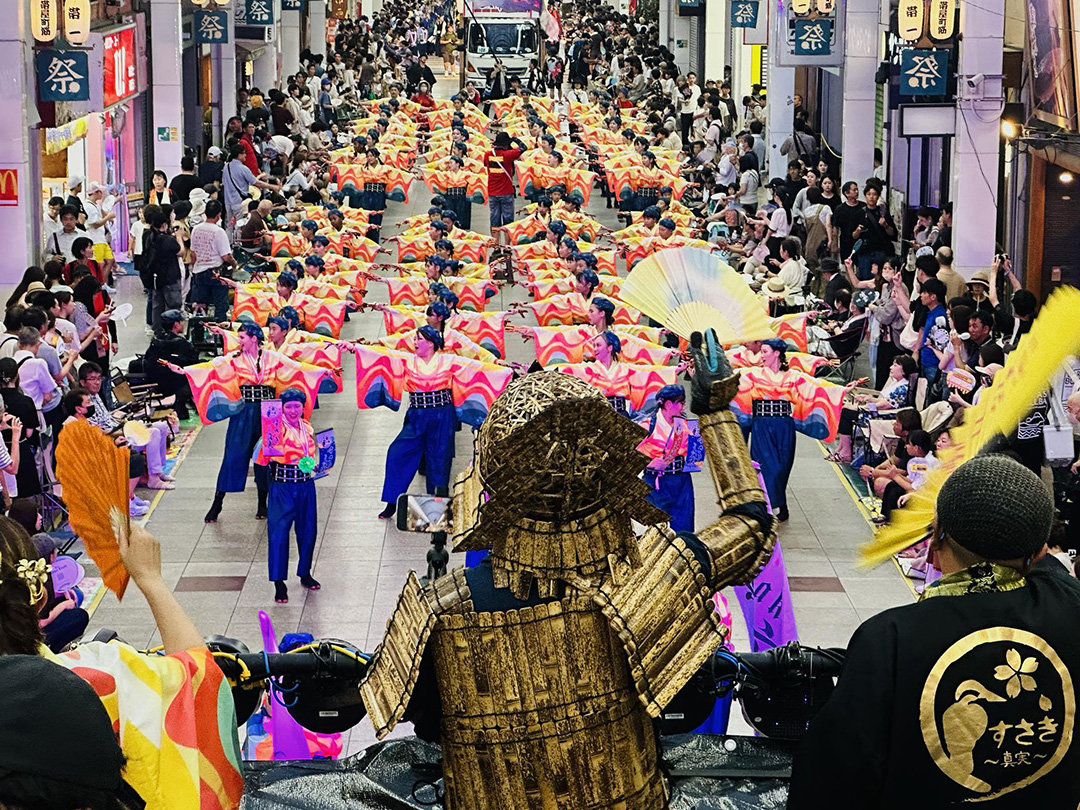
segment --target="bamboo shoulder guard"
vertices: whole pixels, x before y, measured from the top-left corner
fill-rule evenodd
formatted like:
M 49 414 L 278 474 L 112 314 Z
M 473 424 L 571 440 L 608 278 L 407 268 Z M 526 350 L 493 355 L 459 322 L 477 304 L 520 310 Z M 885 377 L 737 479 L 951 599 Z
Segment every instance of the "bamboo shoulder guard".
M 666 528 L 652 528 L 642 537 L 640 549 L 642 564 L 608 579 L 597 589 L 582 579 L 574 585 L 590 593 L 624 648 L 638 695 L 650 716 L 657 717 L 668 703 L 726 638 L 726 633 L 714 611 L 713 591 L 693 554 L 681 540 Z
M 472 610 L 471 595 L 466 582 L 464 569 L 456 569 L 423 589 L 414 572 L 410 573 L 397 605 L 388 623 L 385 637 L 374 654 L 367 673 L 360 685 L 360 692 L 379 740 L 389 733 L 404 715 L 415 687 L 426 646 L 440 614 Z

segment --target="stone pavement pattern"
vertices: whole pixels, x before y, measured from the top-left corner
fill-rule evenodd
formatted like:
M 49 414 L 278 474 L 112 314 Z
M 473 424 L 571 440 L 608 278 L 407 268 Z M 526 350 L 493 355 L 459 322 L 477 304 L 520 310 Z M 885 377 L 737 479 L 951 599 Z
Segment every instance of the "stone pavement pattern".
M 322 591 L 306 592 L 292 573 L 288 605 L 274 605 L 272 584 L 267 580 L 266 522 L 256 521 L 254 481 L 243 494 L 230 494 L 217 524 L 204 524 L 222 454 L 226 422 L 203 428 L 178 467 L 176 490 L 164 493 L 150 516 L 148 527 L 161 541 L 165 578 L 202 633 L 235 636 L 257 651 L 262 649 L 257 612 L 266 609 L 279 635 L 297 630 L 344 639 L 371 651 L 378 644 L 409 570 L 425 571 L 429 536 L 399 532 L 387 521 L 378 520 L 386 448 L 400 428 L 403 414 L 383 409 L 358 411 L 352 387 L 356 375 L 347 358 L 343 393 L 321 398 L 312 420 L 316 429 L 335 428 L 339 460 L 329 476 L 318 482 L 319 532 L 313 573 L 323 584 Z M 891 563 L 865 573 L 854 568 L 856 547 L 869 538 L 869 527 L 830 464 L 823 460 L 819 444 L 800 436 L 789 493 L 790 520 L 779 531 L 793 596 L 793 604 L 801 641 L 812 645 L 844 646 L 859 622 L 884 609 L 912 601 L 911 590 Z M 131 644 L 159 644 L 149 606 L 133 586 L 121 604 L 108 593 L 91 619 L 88 635 L 101 628 L 112 628 Z M 136 315 L 121 332 L 121 355 L 131 357 L 148 343 L 137 320 L 144 301 L 137 277 L 119 279 L 119 300 L 134 302 Z M 390 204 L 383 233 L 392 236 L 400 219 L 427 210 L 430 193 L 418 180 L 412 187 L 409 205 Z M 717 513 L 709 475 L 695 475 L 698 526 L 704 526 Z M 382 319 L 375 313 L 354 314 L 342 338 L 382 336 Z M 346 749 L 353 752 L 375 741 L 367 721 L 350 731 Z M 529 300 L 523 287 L 505 287 L 489 306 L 505 310 L 512 302 Z M 472 458 L 470 430 L 458 433 L 454 475 Z M 748 649 L 747 636 L 733 592 L 725 594 L 734 614 L 735 648 Z M 529 363 L 533 358 L 531 345 L 507 335 L 509 359 Z M 618 228 L 615 217 L 596 192 L 589 211 L 607 226 Z M 473 206 L 473 229 L 487 233 L 487 207 Z M 450 97 L 456 78 L 437 82 L 438 97 Z M 386 302 L 385 287 L 374 285 L 369 300 Z M 450 567 L 463 565 L 465 555 L 452 553 Z M 423 491 L 423 479 L 417 477 L 411 491 Z M 411 733 L 411 726 L 404 724 L 394 735 Z M 746 727 L 733 715 L 733 730 Z

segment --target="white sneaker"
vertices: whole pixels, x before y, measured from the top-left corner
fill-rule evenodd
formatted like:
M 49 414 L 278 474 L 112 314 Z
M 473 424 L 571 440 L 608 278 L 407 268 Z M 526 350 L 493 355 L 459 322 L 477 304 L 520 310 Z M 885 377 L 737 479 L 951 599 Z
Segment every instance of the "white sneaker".
M 116 295 L 117 289 L 114 287 L 106 284 L 101 287 L 111 296 Z
M 142 506 L 132 502 L 129 508 L 129 513 L 130 517 L 138 518 L 146 515 L 149 510 L 149 506 Z

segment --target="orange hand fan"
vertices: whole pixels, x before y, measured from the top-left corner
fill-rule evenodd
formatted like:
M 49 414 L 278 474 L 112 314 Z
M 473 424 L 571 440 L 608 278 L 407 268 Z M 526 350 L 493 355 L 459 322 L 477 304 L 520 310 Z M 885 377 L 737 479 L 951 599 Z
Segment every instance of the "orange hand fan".
M 725 345 L 776 337 L 760 299 L 731 267 L 707 250 L 695 247 L 680 247 L 657 251 L 634 267 L 620 289 L 619 299 L 639 310 L 685 339 L 695 331 L 704 332 L 711 327 L 716 331 L 719 341 Z
M 88 554 L 100 570 L 104 582 L 121 600 L 129 580 L 129 575 L 120 557 L 119 544 L 121 539 L 126 540 L 130 532 L 128 487 L 129 475 L 129 450 L 125 447 L 119 447 L 102 430 L 85 420 L 75 420 L 65 425 L 56 449 L 57 471 L 72 528 L 82 538 Z

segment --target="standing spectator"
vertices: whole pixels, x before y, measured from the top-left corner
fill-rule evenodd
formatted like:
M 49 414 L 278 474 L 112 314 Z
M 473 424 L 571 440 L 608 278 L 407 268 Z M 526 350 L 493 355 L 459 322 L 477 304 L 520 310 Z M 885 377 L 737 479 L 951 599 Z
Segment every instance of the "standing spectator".
M 194 228 L 191 234 L 191 249 L 194 256 L 194 263 L 192 268 L 191 301 L 199 305 L 213 306 L 215 321 L 225 321 L 228 309 L 228 290 L 220 281 L 217 270 L 224 265 L 237 266 L 236 261 L 232 255 L 230 242 L 227 233 L 221 226 L 222 204 L 215 200 L 211 200 L 206 203 L 205 221 Z
M 20 327 L 18 338 L 19 347 L 14 356 L 18 371 L 19 387 L 33 401 L 36 408 L 41 414 L 43 423 L 51 427 L 54 438 L 58 433 L 64 418 L 63 409 L 59 407 L 61 403 L 62 393 L 45 360 L 37 356 L 41 340 L 40 331 L 31 326 Z
M 833 242 L 839 246 L 839 258 L 841 262 L 851 258 L 858 235 L 856 231 L 861 228 L 865 230 L 864 223 L 865 217 L 863 204 L 859 199 L 858 183 L 849 180 L 842 186 L 843 203 L 837 206 L 832 215 L 832 224 L 834 231 L 834 237 Z
M 274 134 L 280 136 L 287 136 L 292 134 L 296 120 L 294 115 L 286 104 L 286 96 L 280 90 L 274 89 L 269 92 L 271 103 L 270 109 L 272 126 Z
M 181 160 L 181 173 L 175 176 L 169 185 L 172 202 L 187 201 L 192 190 L 207 184 L 196 174 L 194 158 L 190 155 L 185 155 Z
M 876 180 L 871 180 L 863 189 L 863 196 L 866 200 L 866 208 L 862 225 L 855 229 L 855 239 L 863 239 L 863 247 L 855 259 L 855 263 L 859 268 L 859 278 L 865 281 L 871 277 L 870 267 L 880 263 L 881 259 L 893 253 L 893 242 L 896 238 L 896 225 L 885 203 L 881 203 L 881 187 Z
M 74 256 L 74 260 L 65 265 L 62 272 L 62 278 L 65 283 L 71 283 L 77 267 L 85 267 L 100 283 L 104 284 L 106 279 L 101 266 L 94 258 L 94 245 L 91 239 L 85 236 L 80 236 L 72 243 L 72 252 Z
M 257 152 L 255 146 L 255 138 L 256 126 L 255 122 L 249 120 L 244 122 L 242 133 L 238 141 L 243 155 L 242 159 L 245 166 L 254 174 L 259 174 L 260 168 Z
M 189 417 L 189 408 L 194 408 L 190 387 L 186 376 L 176 373 L 159 361 L 182 368 L 197 363 L 200 357 L 191 342 L 183 336 L 184 326 L 184 314 L 179 310 L 168 310 L 161 314 L 163 330 L 150 341 L 145 357 L 147 379 L 156 386 L 156 393 L 165 398 L 174 397 L 173 407 L 181 421 Z M 0 382 L 4 367 L 0 364 Z
M 184 248 L 180 232 L 176 227 L 170 231 L 170 219 L 162 212 L 156 215 L 150 224 L 146 248 L 147 258 L 147 269 L 153 280 L 152 313 L 152 327 L 156 333 L 162 329 L 161 314 L 165 310 L 179 308 L 182 304 L 182 280 L 179 258 Z
M 64 204 L 76 210 L 76 220 L 79 227 L 81 229 L 86 220 L 83 201 L 80 195 L 83 189 L 84 179 L 81 175 L 73 175 L 68 178 L 67 183 L 69 193 Z
M 944 303 L 946 293 L 944 284 L 935 278 L 929 278 L 921 285 L 920 302 L 927 311 L 925 322 L 919 334 L 916 346 L 920 363 L 920 376 L 926 379 L 929 397 L 940 375 L 939 359 L 932 347 L 940 334 L 944 331 L 946 338 L 948 333 L 946 311 Z
M 967 284 L 964 278 L 952 267 L 953 259 L 953 253 L 950 247 L 944 246 L 936 250 L 935 255 L 939 263 L 938 279 L 944 283 L 946 287 L 948 300 L 967 295 Z
M 90 184 L 84 209 L 87 215 L 86 226 L 86 235 L 93 241 L 93 258 L 101 267 L 101 280 L 105 283 L 111 276 L 115 263 L 110 241 L 111 236 L 109 227 L 116 219 L 115 211 L 110 210 L 106 211 L 105 196 L 106 189 L 104 185 L 95 182 Z
M 198 175 L 201 185 L 205 186 L 214 183 L 221 183 L 222 179 L 223 162 L 224 152 L 218 146 L 213 146 L 207 151 L 206 158 L 199 166 Z
M 429 87 L 433 87 L 436 81 L 433 73 L 431 69 L 427 64 L 427 59 L 426 55 L 421 54 L 416 63 L 410 65 L 406 72 L 408 84 L 406 89 L 407 95 L 411 95 L 418 89 L 420 81 L 428 81 Z
M 224 198 L 228 224 L 230 228 L 247 213 L 244 202 L 249 195 L 252 186 L 263 189 L 278 190 L 277 186 L 267 182 L 250 170 L 241 158 L 245 151 L 239 144 L 230 147 L 229 155 L 230 159 L 223 171 Z
M 171 193 L 168 188 L 168 179 L 166 174 L 160 170 L 154 170 L 152 177 L 152 187 L 148 194 L 147 203 L 160 206 L 171 204 L 172 200 Z
M 698 106 L 698 100 L 702 92 L 697 84 L 697 75 L 692 71 L 686 74 L 686 86 L 680 92 L 681 99 L 680 104 L 680 126 L 683 143 L 688 143 L 691 139 L 691 129 L 693 124 L 694 114 Z
M 19 368 L 13 357 L 0 357 L 0 396 L 3 406 L 3 412 L 18 420 L 22 430 L 17 434 L 11 428 L 5 427 L 2 434 L 4 447 L 11 447 L 13 460 L 18 446 L 18 454 L 15 475 L 16 488 L 13 494 L 22 497 L 32 497 L 42 492 L 36 454 L 41 447 L 40 418 L 33 400 L 18 388 Z M 5 421 L 0 417 L 0 426 Z
M 1002 336 L 1002 341 L 1007 351 L 1011 351 L 1016 346 L 1023 335 L 1030 331 L 1035 317 L 1038 303 L 1033 293 L 1022 288 L 1019 280 L 1013 271 L 1010 258 L 1004 254 L 995 257 L 990 273 L 989 302 L 993 306 L 996 329 Z M 1012 289 L 1011 312 L 1000 302 L 998 294 L 998 275 L 1003 270 Z
M 61 229 L 53 233 L 46 244 L 46 252 L 56 260 L 66 264 L 76 259 L 73 249 L 75 240 L 85 234 L 77 229 L 80 210 L 70 205 L 65 205 L 60 209 L 59 216 Z
M 490 225 L 492 229 L 508 224 L 514 220 L 514 193 L 513 176 L 515 163 L 525 149 L 525 144 L 515 138 L 513 143 L 508 133 L 501 131 L 495 137 L 493 149 L 486 152 L 483 159 L 488 171 L 488 187 L 490 211 Z
M 43 229 L 42 234 L 43 242 L 46 246 L 46 251 L 48 251 L 48 243 L 52 235 L 62 229 L 62 225 L 60 219 L 60 211 L 64 205 L 64 201 L 62 197 L 54 196 L 48 201 L 43 219 Z

